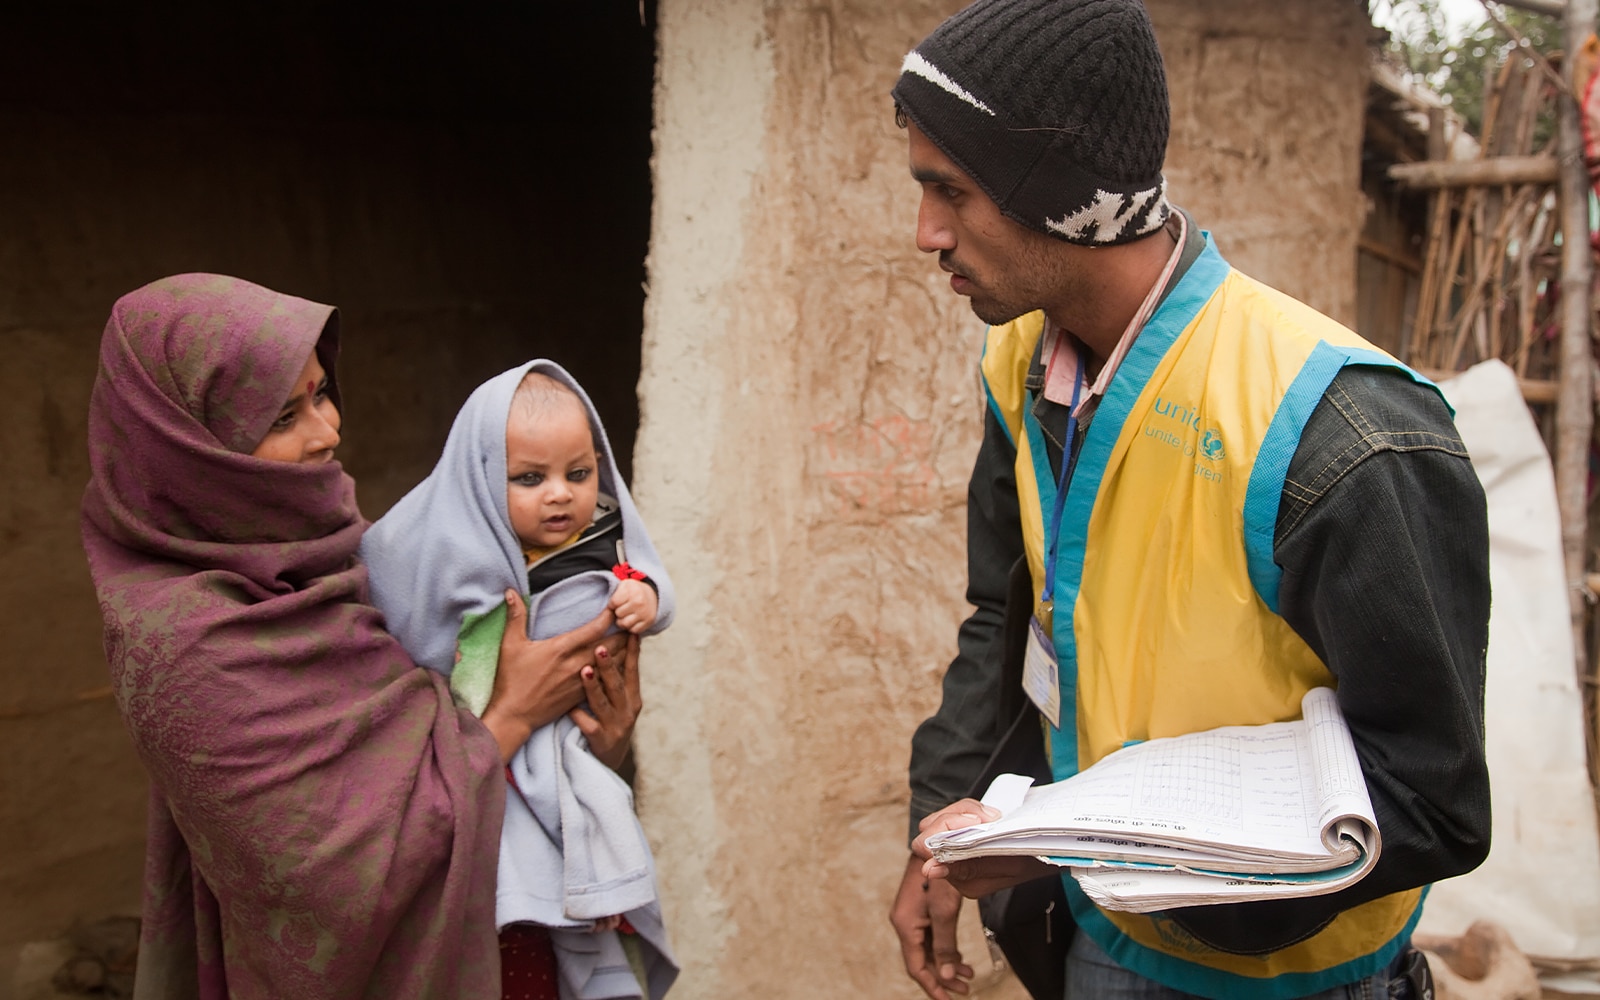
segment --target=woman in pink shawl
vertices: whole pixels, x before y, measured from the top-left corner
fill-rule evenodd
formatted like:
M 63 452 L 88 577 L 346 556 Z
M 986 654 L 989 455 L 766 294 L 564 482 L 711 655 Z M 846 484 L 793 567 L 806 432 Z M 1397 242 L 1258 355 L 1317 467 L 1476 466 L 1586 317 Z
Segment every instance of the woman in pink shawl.
M 444 677 L 415 666 L 366 600 L 366 571 L 354 558 L 365 523 L 356 507 L 353 481 L 331 457 L 338 442 L 338 315 L 330 308 L 225 276 L 193 274 L 159 280 L 117 301 L 104 334 L 89 416 L 91 479 L 83 503 L 83 539 L 103 615 L 105 647 L 120 710 L 151 781 L 143 927 L 135 997 L 168 1000 L 240 998 L 499 998 L 502 988 L 494 922 L 497 849 L 505 796 L 502 763 L 533 731 L 585 699 L 606 709 L 621 641 L 597 649 L 607 618 L 550 641 L 532 642 L 508 627 L 494 700 L 481 722 L 453 703 Z M 637 705 L 607 712 L 609 732 L 626 739 Z

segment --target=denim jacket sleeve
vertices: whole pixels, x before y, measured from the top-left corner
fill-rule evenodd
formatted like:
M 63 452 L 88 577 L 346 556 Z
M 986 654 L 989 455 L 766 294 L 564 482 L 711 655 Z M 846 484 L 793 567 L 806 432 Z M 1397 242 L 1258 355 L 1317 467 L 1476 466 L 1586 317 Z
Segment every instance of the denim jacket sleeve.
M 1379 864 L 1361 882 L 1338 893 L 1308 899 L 1176 910 L 1171 914 L 1200 939 L 1224 950 L 1251 953 L 1275 949 L 1313 932 L 1343 910 L 1374 898 L 1464 873 L 1483 862 L 1489 847 L 1490 806 L 1483 723 L 1484 672 L 1490 598 L 1486 500 L 1449 413 L 1437 394 L 1393 370 L 1351 367 L 1335 378 L 1305 429 L 1288 473 L 1277 519 L 1274 555 L 1283 572 L 1279 595 L 1281 614 L 1337 677 L 1339 701 L 1352 733 L 1382 836 Z

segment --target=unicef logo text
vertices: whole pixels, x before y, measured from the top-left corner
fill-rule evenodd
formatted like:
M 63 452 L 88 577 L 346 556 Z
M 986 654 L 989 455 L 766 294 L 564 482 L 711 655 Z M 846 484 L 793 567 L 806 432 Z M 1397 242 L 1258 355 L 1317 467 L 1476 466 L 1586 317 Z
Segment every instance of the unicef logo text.
M 1194 475 L 1209 482 L 1217 482 L 1223 479 L 1221 469 L 1210 469 L 1210 463 L 1218 463 L 1225 457 L 1226 451 L 1220 430 L 1214 428 L 1202 431 L 1197 442 L 1190 432 L 1201 430 L 1201 420 L 1196 407 L 1157 396 L 1153 408 L 1154 415 L 1165 419 L 1158 423 L 1153 421 L 1146 424 L 1143 429 L 1144 436 L 1172 448 L 1187 458 L 1205 460 L 1194 462 Z M 1174 428 L 1174 423 L 1183 429 Z

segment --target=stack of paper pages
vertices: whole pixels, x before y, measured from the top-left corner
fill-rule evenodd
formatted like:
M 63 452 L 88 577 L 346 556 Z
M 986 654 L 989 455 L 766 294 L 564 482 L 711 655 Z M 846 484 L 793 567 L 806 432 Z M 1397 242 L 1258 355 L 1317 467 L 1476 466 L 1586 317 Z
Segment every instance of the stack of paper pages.
M 1032 778 L 1003 774 L 991 786 L 983 801 L 1003 814 L 997 821 L 931 835 L 926 842 L 937 860 L 946 862 L 995 855 L 1031 855 L 1069 869 L 1087 896 L 1105 908 L 1146 913 L 1171 907 L 1324 894 L 1348 886 L 1367 874 L 1380 855 L 1379 831 L 1347 725 L 1329 688 L 1316 688 L 1303 697 L 1301 721 L 1223 728 L 1138 743 L 1119 750 L 1064 781 L 1031 788 Z

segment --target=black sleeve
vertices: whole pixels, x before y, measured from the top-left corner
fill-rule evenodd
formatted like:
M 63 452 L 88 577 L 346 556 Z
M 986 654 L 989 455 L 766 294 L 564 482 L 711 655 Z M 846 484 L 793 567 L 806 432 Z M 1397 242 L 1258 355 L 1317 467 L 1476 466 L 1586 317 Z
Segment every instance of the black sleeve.
M 1002 707 L 1007 701 L 1001 689 L 1002 632 L 1010 568 L 1024 554 L 1015 477 L 1015 448 L 994 412 L 986 409 L 984 435 L 969 484 L 967 508 L 968 600 L 975 609 L 959 630 L 957 654 L 944 675 L 942 703 L 936 713 L 921 724 L 913 737 L 909 774 L 911 791 L 909 839 L 914 838 L 921 818 L 965 796 L 995 748 L 1009 719 L 1003 718 Z
M 1443 403 L 1434 392 L 1391 370 L 1348 368 L 1335 380 L 1310 420 L 1290 468 L 1278 517 L 1274 556 L 1282 569 L 1280 613 L 1335 674 L 1340 706 L 1350 727 L 1380 830 L 1383 848 L 1378 863 L 1362 881 L 1337 893 L 1304 899 L 1182 909 L 1171 914 L 1200 939 L 1229 952 L 1271 951 L 1313 933 L 1341 911 L 1384 895 L 1466 873 L 1484 861 L 1490 843 L 1490 799 L 1483 731 L 1484 670 L 1489 609 L 1487 509 L 1482 489 Z

